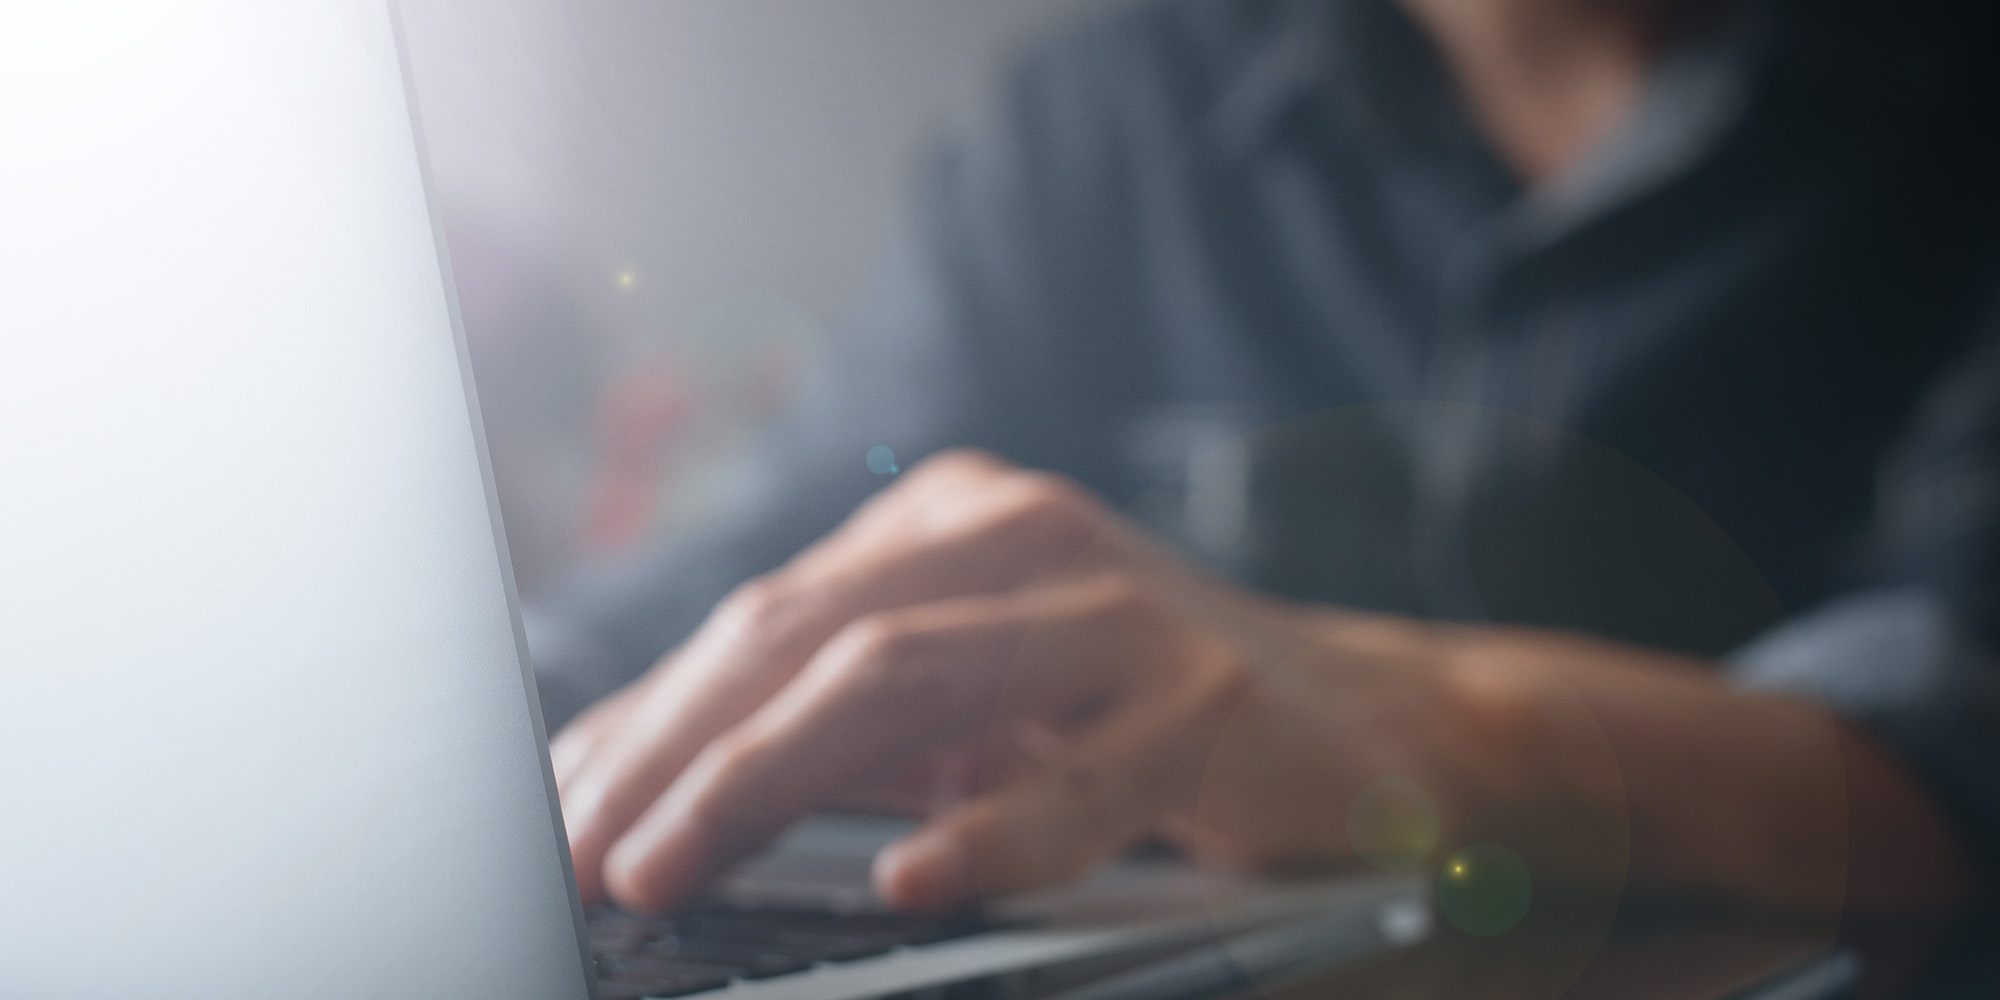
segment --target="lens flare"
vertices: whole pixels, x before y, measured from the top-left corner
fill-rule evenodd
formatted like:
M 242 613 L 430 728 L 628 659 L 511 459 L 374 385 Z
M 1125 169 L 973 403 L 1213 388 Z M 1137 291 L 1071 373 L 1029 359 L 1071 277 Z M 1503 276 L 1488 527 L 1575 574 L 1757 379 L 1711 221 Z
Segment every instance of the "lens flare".
M 1357 854 L 1371 865 L 1386 871 L 1407 870 L 1420 864 L 1436 847 L 1440 829 L 1439 810 L 1433 798 L 1416 782 L 1403 777 L 1389 777 L 1374 782 L 1363 788 L 1349 806 L 1347 821 L 1350 844 Z
M 888 446 L 878 445 L 871 448 L 866 454 L 866 466 L 872 472 L 879 475 L 892 475 L 900 471 L 894 452 Z
M 1456 927 L 1474 936 L 1489 937 L 1499 935 L 1513 928 L 1526 916 L 1532 901 L 1532 881 L 1527 866 L 1513 851 L 1495 843 L 1480 843 L 1463 848 L 1446 860 L 1437 883 L 1438 900 L 1444 915 Z

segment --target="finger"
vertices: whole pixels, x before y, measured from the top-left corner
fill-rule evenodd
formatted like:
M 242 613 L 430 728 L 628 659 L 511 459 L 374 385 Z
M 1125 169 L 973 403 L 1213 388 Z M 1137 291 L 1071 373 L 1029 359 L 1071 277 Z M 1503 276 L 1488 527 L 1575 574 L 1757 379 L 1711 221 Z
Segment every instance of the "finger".
M 827 645 L 790 686 L 708 749 L 613 847 L 604 865 L 606 881 L 622 904 L 660 910 L 683 900 L 709 878 L 841 791 L 870 783 L 984 730 L 994 716 L 1004 686 L 1023 709 L 1077 700 L 1113 682 L 1110 668 L 1151 634 L 1116 587 L 1078 582 L 1004 595 L 953 599 L 862 620 Z M 1023 639 L 1032 628 L 1041 653 L 1022 659 Z M 1044 669 L 1059 661 L 1066 669 Z
M 580 797 L 574 781 L 601 742 L 623 724 L 636 699 L 635 684 L 598 702 L 556 734 L 550 741 L 551 766 L 557 784 L 558 798 L 563 807 L 565 834 L 573 840 Z M 572 864 L 581 897 L 586 904 L 594 905 L 602 896 L 601 874 L 599 865 L 577 863 L 572 848 Z
M 969 799 L 979 761 L 978 748 L 969 743 L 945 749 L 897 772 L 887 779 L 851 789 L 837 790 L 825 807 L 842 812 L 877 813 L 920 818 L 936 815 Z
M 564 802 L 572 849 L 579 870 L 600 866 L 609 850 L 708 744 L 774 694 L 836 631 L 866 614 L 930 599 L 1010 589 L 1067 564 L 1107 521 L 1102 508 L 1052 477 L 1003 469 L 986 459 L 956 458 L 932 464 L 899 495 L 879 497 L 847 526 L 776 574 L 741 590 L 712 614 L 656 683 L 649 683 L 616 730 L 599 735 L 570 771 Z
M 822 640 L 857 615 L 960 595 L 1000 591 L 1062 573 L 1113 520 L 1110 511 L 1083 489 L 1057 476 L 1013 468 L 978 454 L 951 453 L 913 468 L 910 478 L 869 501 L 837 531 L 801 554 L 782 573 L 787 587 L 808 592 L 798 603 L 804 617 L 827 629 Z
M 876 890 L 895 907 L 920 912 L 946 912 L 978 898 L 1068 881 L 1134 843 L 1192 800 L 1209 747 L 1234 701 L 1233 686 L 1218 683 L 1219 674 L 1193 673 L 1161 697 L 1134 701 L 1107 719 L 1053 759 L 998 790 L 938 818 L 883 851 L 875 865 Z
M 604 854 L 635 816 L 669 784 L 712 734 L 711 720 L 734 721 L 783 683 L 784 675 L 750 666 L 737 669 L 735 659 L 712 648 L 732 639 L 709 625 L 670 661 L 655 668 L 622 705 L 610 709 L 590 728 L 579 732 L 573 751 L 577 758 L 568 765 L 558 788 L 580 890 L 587 902 L 596 900 L 600 887 Z
M 559 792 L 566 786 L 599 740 L 620 725 L 633 697 L 632 689 L 627 688 L 596 703 L 560 730 L 550 740 L 551 761 Z

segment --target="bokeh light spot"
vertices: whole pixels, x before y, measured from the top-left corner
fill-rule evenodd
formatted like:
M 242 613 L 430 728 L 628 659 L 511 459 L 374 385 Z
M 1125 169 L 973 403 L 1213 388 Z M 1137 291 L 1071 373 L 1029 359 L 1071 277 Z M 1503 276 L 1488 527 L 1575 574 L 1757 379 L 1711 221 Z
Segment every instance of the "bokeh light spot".
M 637 276 L 634 271 L 627 269 L 618 272 L 615 276 L 614 281 L 621 290 L 630 290 L 636 286 Z
M 1438 899 L 1443 913 L 1453 925 L 1470 934 L 1483 937 L 1495 936 L 1514 928 L 1527 915 L 1532 899 L 1532 881 L 1527 866 L 1513 851 L 1495 843 L 1478 843 L 1456 852 L 1447 860 L 1437 886 Z
M 1363 788 L 1350 804 L 1347 821 L 1350 844 L 1358 855 L 1370 864 L 1385 871 L 1407 870 L 1420 864 L 1436 848 L 1440 828 L 1439 811 L 1433 798 L 1417 783 L 1407 778 L 1389 777 L 1374 782 Z
M 900 471 L 894 452 L 888 446 L 878 445 L 871 448 L 866 454 L 866 465 L 869 470 L 879 475 L 891 475 Z

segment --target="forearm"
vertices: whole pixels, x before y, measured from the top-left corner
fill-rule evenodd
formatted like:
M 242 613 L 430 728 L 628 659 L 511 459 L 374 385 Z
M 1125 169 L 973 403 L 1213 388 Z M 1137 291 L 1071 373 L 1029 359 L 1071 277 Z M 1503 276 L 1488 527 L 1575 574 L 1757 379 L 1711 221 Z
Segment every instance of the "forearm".
M 1596 798 L 1599 810 L 1624 809 L 1631 831 L 1627 883 L 1635 889 L 1726 898 L 1781 911 L 1826 912 L 1842 909 L 1937 909 L 1954 907 L 1974 895 L 1978 875 L 1956 833 L 1924 791 L 1884 746 L 1808 700 L 1736 690 L 1698 663 L 1621 645 L 1529 630 L 1454 630 L 1440 640 L 1441 658 L 1470 713 L 1501 713 L 1481 726 L 1517 735 L 1501 752 L 1537 764 L 1542 775 L 1527 792 L 1545 801 L 1574 804 Z M 1522 805 L 1481 787 L 1475 774 L 1465 790 L 1465 822 L 1475 827 Z M 1561 706 L 1572 700 L 1590 715 L 1601 742 L 1579 736 Z M 1605 750 L 1619 775 L 1615 790 L 1606 787 L 1601 774 Z

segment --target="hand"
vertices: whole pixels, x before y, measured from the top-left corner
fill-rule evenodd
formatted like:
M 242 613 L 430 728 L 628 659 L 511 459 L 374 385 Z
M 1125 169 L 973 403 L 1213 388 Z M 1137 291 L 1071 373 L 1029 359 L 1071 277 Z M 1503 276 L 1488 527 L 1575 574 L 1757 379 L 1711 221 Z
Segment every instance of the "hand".
M 1466 742 L 1448 731 L 1445 689 L 1398 656 L 1394 633 L 1358 617 L 1286 607 L 1202 578 L 1067 481 L 961 452 L 916 467 L 820 544 L 729 597 L 677 653 L 562 733 L 552 746 L 579 879 L 588 897 L 604 889 L 628 907 L 669 908 L 803 814 L 887 782 L 957 775 L 974 798 L 951 805 L 878 860 L 878 889 L 898 906 L 939 910 L 981 895 L 1064 880 L 1149 833 L 1169 836 L 1206 852 L 1251 861 L 1346 852 L 1345 811 L 1358 781 L 1429 770 L 1399 749 L 1408 741 L 1366 739 L 1386 726 L 1440 745 Z M 1272 669 L 1319 644 L 1334 619 L 1354 652 L 1338 669 Z M 1216 753 L 1226 731 L 1234 750 Z
M 943 910 L 981 896 L 1065 880 L 1149 833 L 1166 837 L 1205 857 L 1248 865 L 1352 856 L 1348 814 L 1364 786 L 1390 776 L 1408 779 L 1436 804 L 1435 827 L 1407 860 L 1430 863 L 1472 841 L 1497 840 L 1525 858 L 1541 901 L 1547 888 L 1582 887 L 1546 913 L 1606 921 L 1625 885 L 1726 896 L 1796 912 L 1837 913 L 1842 905 L 1930 906 L 1964 897 L 1965 850 L 1924 794 L 1879 746 L 1804 701 L 1733 691 L 1696 662 L 1581 637 L 1518 629 L 1444 627 L 1274 601 L 1201 576 L 1068 481 L 957 452 L 916 467 L 822 542 L 726 599 L 678 652 L 560 734 L 552 748 L 579 881 L 587 899 L 606 894 L 632 909 L 670 909 L 807 812 L 861 795 L 935 804 L 928 822 L 876 859 L 877 890 L 904 909 Z

